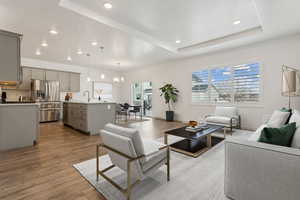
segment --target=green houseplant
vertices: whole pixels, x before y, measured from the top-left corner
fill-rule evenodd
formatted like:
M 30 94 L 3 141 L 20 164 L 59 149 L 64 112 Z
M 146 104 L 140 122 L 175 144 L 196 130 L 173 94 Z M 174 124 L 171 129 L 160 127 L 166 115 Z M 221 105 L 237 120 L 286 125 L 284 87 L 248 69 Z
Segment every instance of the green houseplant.
M 159 96 L 163 96 L 166 104 L 168 105 L 168 111 L 166 111 L 166 120 L 169 121 L 173 121 L 174 119 L 174 111 L 171 110 L 171 104 L 176 102 L 178 97 L 179 90 L 176 88 L 171 84 L 166 84 L 162 87 L 158 89 L 161 91 L 161 95 Z

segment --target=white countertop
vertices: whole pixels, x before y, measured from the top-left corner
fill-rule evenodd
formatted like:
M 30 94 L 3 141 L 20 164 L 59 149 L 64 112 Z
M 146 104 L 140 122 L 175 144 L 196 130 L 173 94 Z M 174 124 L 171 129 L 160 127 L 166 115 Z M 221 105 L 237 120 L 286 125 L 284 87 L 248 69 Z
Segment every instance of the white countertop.
M 0 107 L 11 106 L 36 106 L 40 105 L 36 103 L 15 103 L 11 104 L 7 103 L 8 104 L 1 104 L 0 102 Z
M 115 104 L 115 102 L 111 102 L 97 101 L 89 101 L 91 102 L 83 101 L 63 101 L 64 103 L 68 103 L 83 104 Z

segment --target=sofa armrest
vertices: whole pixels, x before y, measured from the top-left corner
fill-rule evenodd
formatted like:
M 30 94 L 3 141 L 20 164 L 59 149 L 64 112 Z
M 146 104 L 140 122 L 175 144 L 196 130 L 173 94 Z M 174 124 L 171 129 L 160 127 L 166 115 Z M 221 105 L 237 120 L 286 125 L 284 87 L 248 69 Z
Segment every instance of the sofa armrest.
M 300 167 L 300 150 L 292 148 L 273 145 L 244 140 L 232 139 L 225 142 L 225 195 L 232 199 L 239 200 L 237 199 L 250 200 L 256 199 L 273 200 L 295 200 L 300 198 Z

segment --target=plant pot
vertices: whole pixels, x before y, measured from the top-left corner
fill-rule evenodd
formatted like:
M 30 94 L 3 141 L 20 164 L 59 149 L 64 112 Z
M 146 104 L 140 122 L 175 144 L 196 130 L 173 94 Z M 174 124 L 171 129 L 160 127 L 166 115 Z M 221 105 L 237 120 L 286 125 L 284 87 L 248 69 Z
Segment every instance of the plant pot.
M 166 111 L 166 121 L 173 121 L 174 119 L 174 111 Z

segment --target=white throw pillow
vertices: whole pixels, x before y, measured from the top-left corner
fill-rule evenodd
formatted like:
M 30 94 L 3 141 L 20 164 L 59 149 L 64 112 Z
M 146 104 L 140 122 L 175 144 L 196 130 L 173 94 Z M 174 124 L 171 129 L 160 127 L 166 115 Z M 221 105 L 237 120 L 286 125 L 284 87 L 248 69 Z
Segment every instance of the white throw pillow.
M 300 128 L 299 125 L 295 132 L 292 140 L 291 147 L 300 149 Z
M 252 136 L 247 139 L 250 141 L 258 141 L 259 138 L 261 134 L 261 131 L 266 127 L 268 126 L 265 124 L 261 125 L 254 133 L 255 134 L 250 135 Z
M 267 126 L 273 128 L 279 128 L 283 126 L 287 121 L 290 114 L 289 112 L 284 112 L 277 110 L 275 110 L 272 115 L 268 122 L 267 121 Z
M 296 125 L 297 127 L 300 126 L 300 112 L 298 110 L 294 110 L 289 121 L 289 123 L 296 122 Z
M 298 110 L 294 110 L 292 115 L 289 121 L 289 123 L 296 122 L 296 124 L 297 128 L 295 132 L 292 140 L 291 147 L 300 149 L 300 112 Z

